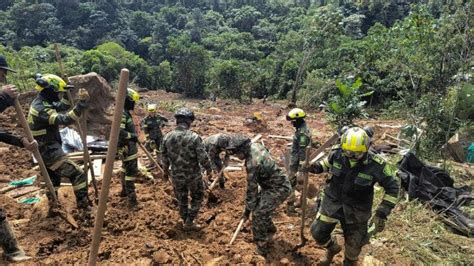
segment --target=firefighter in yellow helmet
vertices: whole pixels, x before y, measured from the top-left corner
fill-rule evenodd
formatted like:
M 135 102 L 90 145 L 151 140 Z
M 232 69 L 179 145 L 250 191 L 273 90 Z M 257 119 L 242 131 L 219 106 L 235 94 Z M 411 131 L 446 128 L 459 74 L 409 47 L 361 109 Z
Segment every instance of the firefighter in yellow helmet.
M 288 199 L 287 204 L 287 212 L 290 216 L 296 214 L 295 207 L 295 192 L 297 184 L 297 175 L 300 169 L 300 165 L 305 159 L 305 150 L 311 143 L 311 130 L 307 125 L 305 121 L 306 113 L 302 109 L 298 108 L 294 108 L 287 114 L 286 119 L 291 122 L 295 129 L 291 151 L 290 163 L 289 168 L 289 179 L 291 183 L 292 187 L 292 191 Z
M 87 108 L 89 97 L 87 91 L 82 89 L 78 92 L 79 100 L 73 108 L 69 111 L 71 104 L 64 94 L 61 100 L 59 94 L 66 91 L 69 87 L 65 81 L 56 75 L 50 74 L 42 75 L 37 73 L 35 78 L 38 94 L 31 104 L 28 116 L 28 123 L 33 135 L 39 146 L 39 150 L 45 163 L 52 182 L 57 194 L 61 181 L 61 177 L 68 177 L 71 181 L 76 198 L 77 207 L 80 211 L 78 215 L 80 220 L 88 220 L 90 217 L 90 202 L 88 198 L 88 192 L 87 179 L 86 175 L 80 167 L 72 161 L 68 159 L 62 149 L 62 142 L 59 130 L 60 125 L 68 126 L 78 120 L 82 113 Z M 54 216 L 58 214 L 57 207 L 53 201 L 51 196 L 48 190 L 47 194 L 49 201 L 49 216 Z
M 373 220 L 376 232 L 384 230 L 385 220 L 397 202 L 399 186 L 395 178 L 395 170 L 380 157 L 369 152 L 370 138 L 362 128 L 354 127 L 348 129 L 341 137 L 340 147 L 332 150 L 328 157 L 311 165 L 309 171 L 315 173 L 329 172 L 331 176 L 326 187 L 319 212 L 311 226 L 311 232 L 317 243 L 327 249 L 326 256 L 321 260 L 320 265 L 329 265 L 334 256 L 342 250 L 335 239 L 330 235 L 339 221 L 344 232 L 345 244 L 345 254 L 344 265 L 356 265 L 362 247 L 367 241 L 368 222 L 372 213 L 372 205 L 374 193 L 373 184 L 377 183 L 384 188 L 385 192 L 382 203 L 378 207 Z
M 132 117 L 131 112 L 134 108 L 140 97 L 138 93 L 134 90 L 129 88 L 127 91 L 127 95 L 124 106 L 124 109 L 121 122 L 118 144 L 118 153 L 119 157 L 122 161 L 121 178 L 122 190 L 119 196 L 128 197 L 131 209 L 138 205 L 135 189 L 135 180 L 138 173 L 138 155 L 137 157 L 138 150 L 137 146 L 138 138 Z
M 158 158 L 157 162 L 161 162 L 161 158 L 159 150 L 163 137 L 162 131 L 161 130 L 165 125 L 168 121 L 168 119 L 162 116 L 157 113 L 157 104 L 148 104 L 147 109 L 148 115 L 141 121 L 141 126 L 145 134 L 146 140 L 146 148 L 151 152 L 156 152 Z

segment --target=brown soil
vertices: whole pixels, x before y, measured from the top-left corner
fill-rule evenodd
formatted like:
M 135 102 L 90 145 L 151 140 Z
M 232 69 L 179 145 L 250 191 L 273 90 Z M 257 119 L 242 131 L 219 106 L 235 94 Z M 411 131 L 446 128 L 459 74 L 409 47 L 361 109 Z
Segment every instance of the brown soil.
M 292 250 L 300 241 L 299 231 L 300 225 L 300 217 L 290 217 L 285 214 L 283 205 L 277 210 L 274 221 L 278 228 L 270 255 L 266 259 L 255 254 L 255 246 L 252 242 L 250 224 L 246 224 L 232 247 L 227 245 L 237 225 L 244 207 L 244 196 L 246 187 L 245 172 L 229 172 L 229 178 L 225 190 L 218 189 L 214 192 L 219 199 L 218 203 L 208 205 L 205 201 L 198 217 L 198 223 L 204 227 L 201 232 L 188 233 L 183 231 L 177 211 L 177 206 L 171 185 L 157 178 L 155 184 L 148 181 L 137 184 L 137 191 L 141 209 L 131 212 L 127 207 L 127 202 L 118 196 L 120 185 L 115 175 L 111 187 L 108 206 L 99 254 L 99 262 L 103 263 L 184 264 L 270 263 L 275 264 L 315 264 L 324 253 L 323 249 L 317 247 L 311 237 L 309 228 L 313 215 L 307 220 L 305 232 L 308 239 L 307 245 L 296 252 Z M 92 228 L 73 229 L 59 218 L 46 218 L 47 203 L 45 199 L 33 207 L 20 204 L 9 198 L 3 196 L 1 202 L 22 246 L 29 255 L 33 256 L 36 263 L 69 263 L 86 264 L 91 241 Z M 270 151 L 274 158 L 282 165 L 285 151 L 289 149 L 288 140 L 268 138 L 269 134 L 291 136 L 294 131 L 283 115 L 288 111 L 284 103 L 266 102 L 268 103 L 255 102 L 251 105 L 242 105 L 235 102 L 219 101 L 214 104 L 207 101 L 190 100 L 185 102 L 196 111 L 197 119 L 193 129 L 204 137 L 222 131 L 241 133 L 253 138 L 257 133 L 250 127 L 244 126 L 245 118 L 256 111 L 262 112 L 268 130 L 257 132 L 263 135 L 262 141 Z M 3 179 L 16 179 L 25 178 L 40 172 L 32 170 L 31 156 L 24 150 L 0 144 L 6 152 L 0 153 L 0 174 Z M 322 143 L 332 135 L 334 131 L 326 124 L 323 113 L 310 114 L 308 121 L 317 139 Z M 184 101 L 178 95 L 161 92 L 147 92 L 144 96 L 145 101 Z M 12 108 L 0 115 L 2 127 L 21 132 L 14 119 L 14 110 Z M 74 197 L 70 187 L 63 187 L 60 191 L 60 200 L 72 214 L 74 208 Z M 311 176 L 313 187 L 312 196 L 317 195 L 317 189 L 325 176 Z M 173 124 L 172 113 L 165 110 L 159 111 L 170 120 Z M 335 263 L 342 264 L 342 255 L 337 255 Z M 23 98 L 26 113 L 29 98 Z M 143 154 L 140 154 L 142 164 L 148 163 Z M 145 113 L 141 110 L 136 110 L 140 117 Z M 165 132 L 171 130 L 173 126 L 165 127 Z M 398 124 L 397 120 L 384 122 Z M 395 258 L 388 260 L 396 263 L 395 256 L 391 255 Z M 93 190 L 91 186 L 90 194 L 93 198 Z M 378 258 L 383 261 L 387 258 Z

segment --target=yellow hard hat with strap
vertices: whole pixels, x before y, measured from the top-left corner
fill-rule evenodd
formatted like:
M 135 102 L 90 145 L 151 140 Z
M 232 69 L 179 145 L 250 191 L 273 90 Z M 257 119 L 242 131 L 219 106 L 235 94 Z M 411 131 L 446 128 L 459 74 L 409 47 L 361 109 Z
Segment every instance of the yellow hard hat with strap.
M 357 127 L 354 127 L 349 129 L 345 132 L 341 138 L 341 148 L 346 151 L 357 152 L 367 152 L 369 148 L 369 137 L 365 131 L 361 128 Z
M 301 109 L 299 108 L 295 108 L 291 110 L 289 110 L 291 111 L 287 114 L 286 119 L 290 121 L 292 120 L 305 118 L 306 117 L 306 113 Z
M 51 88 L 56 92 L 64 92 L 68 86 L 66 82 L 63 79 L 56 75 L 52 74 L 40 75 L 42 74 L 36 74 L 35 79 L 36 84 L 35 88 L 37 91 L 41 91 L 46 88 L 50 87 Z
M 127 92 L 128 92 L 127 96 L 128 96 L 130 100 L 136 103 L 139 101 L 140 97 L 139 93 L 136 91 L 132 89 L 128 88 Z

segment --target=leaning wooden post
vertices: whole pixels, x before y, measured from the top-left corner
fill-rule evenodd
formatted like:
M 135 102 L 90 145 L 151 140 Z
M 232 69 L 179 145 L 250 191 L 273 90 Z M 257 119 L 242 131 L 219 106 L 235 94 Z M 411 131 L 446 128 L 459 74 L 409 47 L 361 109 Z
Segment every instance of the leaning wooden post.
M 100 242 L 101 235 L 107 203 L 113 168 L 116 154 L 121 121 L 125 100 L 129 78 L 129 69 L 122 69 L 120 75 L 119 85 L 116 98 L 111 133 L 110 131 L 109 143 L 106 160 L 100 196 L 98 209 L 95 221 L 92 243 L 89 255 L 88 265 L 92 266 L 96 265 Z

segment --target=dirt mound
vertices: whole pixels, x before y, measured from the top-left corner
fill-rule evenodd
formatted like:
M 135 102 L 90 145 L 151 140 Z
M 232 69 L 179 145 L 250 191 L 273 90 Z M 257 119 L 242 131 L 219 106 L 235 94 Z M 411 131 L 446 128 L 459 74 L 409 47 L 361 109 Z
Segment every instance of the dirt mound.
M 112 114 L 109 109 L 114 100 L 111 87 L 103 77 L 92 71 L 91 73 L 69 77 L 69 82 L 75 86 L 72 92 L 73 96 L 74 97 L 78 90 L 82 88 L 86 89 L 90 96 L 89 108 L 87 120 L 88 122 L 88 128 L 89 134 L 93 134 L 98 136 L 103 135 L 108 135 L 108 131 L 103 126 L 111 124 L 111 118 Z

